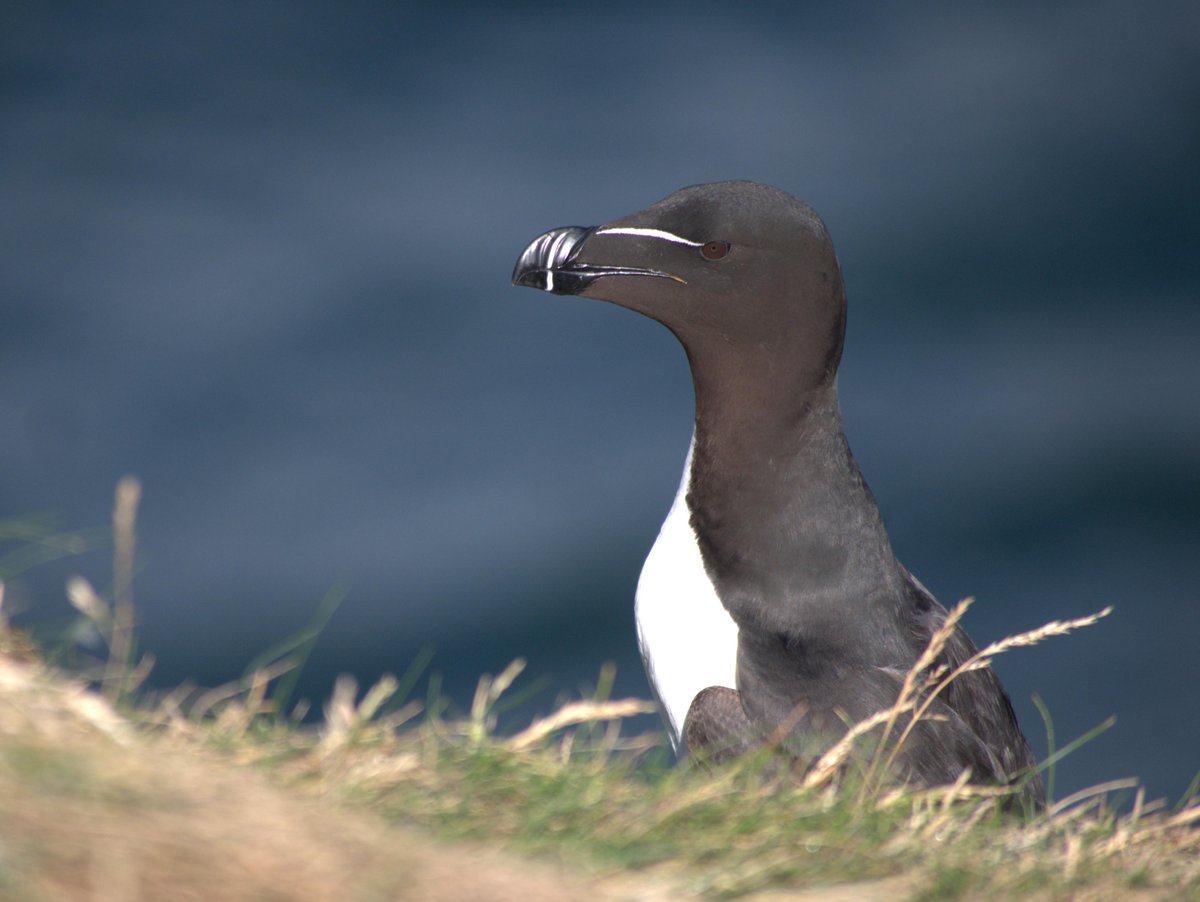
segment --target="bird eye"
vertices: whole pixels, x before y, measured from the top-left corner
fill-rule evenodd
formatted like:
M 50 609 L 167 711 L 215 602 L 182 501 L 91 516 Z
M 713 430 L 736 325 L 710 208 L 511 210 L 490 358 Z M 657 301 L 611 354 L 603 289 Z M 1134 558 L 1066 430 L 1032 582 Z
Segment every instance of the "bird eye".
M 724 257 L 729 253 L 731 246 L 729 242 L 716 240 L 710 241 L 701 246 L 701 253 L 704 258 L 708 260 L 718 260 Z

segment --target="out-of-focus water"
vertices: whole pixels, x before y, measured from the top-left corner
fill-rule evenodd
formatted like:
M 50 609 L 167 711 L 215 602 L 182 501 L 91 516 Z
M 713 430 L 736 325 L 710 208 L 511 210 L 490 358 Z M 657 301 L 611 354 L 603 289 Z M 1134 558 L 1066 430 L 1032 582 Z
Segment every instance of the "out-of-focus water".
M 979 642 L 1114 603 L 1113 618 L 1081 634 L 1007 656 L 997 664 L 1036 746 L 1045 747 L 1031 694 L 1050 705 L 1060 743 L 1116 712 L 1119 724 L 1059 767 L 1060 789 L 1136 774 L 1156 793 L 1180 793 L 1200 764 L 1197 637 L 1200 632 L 1200 15 L 1192 2 L 1020 4 L 988 11 L 927 2 L 902 7 L 692 4 L 587 8 L 260 3 L 31 5 L 3 16 L 0 86 L 0 517 L 52 509 L 67 528 L 104 524 L 116 478 L 131 471 L 144 481 L 138 599 L 143 644 L 157 653 L 159 683 L 224 680 L 306 619 L 326 589 L 344 579 L 352 590 L 321 639 L 301 686 L 319 698 L 342 670 L 370 680 L 432 644 L 447 689 L 463 703 L 477 676 L 521 654 L 550 685 L 539 706 L 594 681 L 602 661 L 618 662 L 617 693 L 647 694 L 633 635 L 631 599 L 641 561 L 673 496 L 690 432 L 690 387 L 683 355 L 665 329 L 610 306 L 510 289 L 511 264 L 527 240 L 550 226 L 593 223 L 638 209 L 685 184 L 735 177 L 774 183 L 814 203 L 832 229 L 848 284 L 851 320 L 840 385 L 849 438 L 884 511 L 899 555 L 944 602 L 978 596 L 967 625 Z M 25 605 L 26 617 L 63 615 L 62 576 L 77 570 L 105 582 L 103 551 L 12 578 L 5 606 Z

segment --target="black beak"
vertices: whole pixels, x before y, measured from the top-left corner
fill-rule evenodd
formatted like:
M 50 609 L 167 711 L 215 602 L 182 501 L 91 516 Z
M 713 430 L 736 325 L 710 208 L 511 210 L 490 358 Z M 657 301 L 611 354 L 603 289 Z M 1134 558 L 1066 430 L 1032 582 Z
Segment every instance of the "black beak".
M 591 236 L 599 232 L 602 236 L 607 233 L 603 227 L 565 227 L 548 231 L 534 240 L 521 254 L 514 268 L 511 282 L 516 286 L 531 287 L 563 295 L 578 294 L 599 279 L 610 276 L 646 276 L 670 279 L 685 284 L 683 279 L 662 270 L 615 265 L 603 265 L 578 261 L 583 246 Z
M 573 262 L 585 240 L 592 234 L 595 228 L 565 227 L 548 231 L 534 240 L 521 254 L 514 268 L 512 279 L 513 285 L 535 288 L 558 294 L 576 294 L 597 277 L 582 267 L 573 267 Z

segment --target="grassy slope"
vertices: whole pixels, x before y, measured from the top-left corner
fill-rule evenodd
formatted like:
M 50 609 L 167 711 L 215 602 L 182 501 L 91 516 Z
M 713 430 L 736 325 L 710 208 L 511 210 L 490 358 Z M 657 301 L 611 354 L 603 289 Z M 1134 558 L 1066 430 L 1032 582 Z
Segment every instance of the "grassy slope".
M 486 683 L 472 720 L 459 725 L 433 720 L 397 730 L 397 719 L 371 716 L 386 690 L 357 703 L 348 685 L 336 692 L 322 731 L 305 731 L 263 714 L 256 690 L 225 700 L 197 720 L 167 703 L 123 717 L 98 696 L 37 663 L 0 656 L 0 899 L 442 899 L 677 898 L 786 892 L 778 898 L 1200 898 L 1200 837 L 1190 825 L 1197 811 L 1112 815 L 1095 796 L 1026 822 L 998 814 L 994 802 L 960 791 L 893 791 L 858 799 L 850 787 L 804 789 L 785 774 L 770 780 L 751 764 L 713 772 L 647 765 L 644 742 L 622 740 L 597 722 L 630 707 L 583 705 L 565 715 L 584 724 L 504 741 L 488 735 L 489 707 L 500 692 Z M 810 889 L 842 885 L 847 895 Z
M 545 900 L 619 897 L 612 886 L 547 864 L 530 864 L 477 845 L 449 845 L 381 818 L 372 805 L 340 804 L 333 774 L 307 784 L 271 778 L 270 768 L 244 766 L 244 758 L 268 764 L 265 756 L 283 737 L 261 744 L 244 732 L 232 743 L 225 724 L 149 730 L 118 716 L 105 701 L 37 665 L 0 658 L 0 899 L 25 900 L 361 900 L 414 899 Z M 299 752 L 306 743 L 297 734 L 286 741 Z

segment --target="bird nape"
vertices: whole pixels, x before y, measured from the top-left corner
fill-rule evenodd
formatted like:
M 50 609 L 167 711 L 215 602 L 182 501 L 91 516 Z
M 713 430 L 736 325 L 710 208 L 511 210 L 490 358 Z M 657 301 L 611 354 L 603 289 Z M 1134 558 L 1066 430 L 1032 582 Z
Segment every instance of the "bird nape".
M 847 308 L 839 263 L 824 224 L 810 207 L 782 190 L 751 182 L 737 181 L 687 187 L 638 212 L 595 227 L 556 228 L 535 239 L 517 259 L 513 284 L 608 301 L 654 318 L 672 331 L 686 349 L 695 389 L 695 426 L 679 492 L 642 570 L 636 595 L 637 628 L 643 660 L 676 750 L 728 756 L 759 747 L 769 736 L 789 755 L 808 763 L 855 724 L 893 706 L 908 673 L 948 614 L 894 556 L 878 507 L 850 451 L 842 426 L 836 379 L 843 344 Z M 1024 798 L 1039 803 L 1043 794 L 1035 759 L 996 674 L 987 668 L 963 673 L 931 701 L 894 756 L 898 778 L 930 786 L 953 782 L 967 772 L 974 782 L 1001 784 L 1022 779 Z M 952 670 L 976 652 L 966 632 L 955 626 L 935 662 Z

